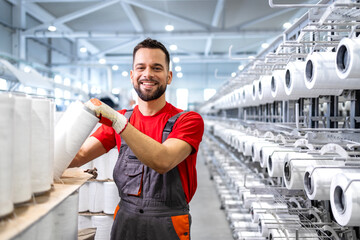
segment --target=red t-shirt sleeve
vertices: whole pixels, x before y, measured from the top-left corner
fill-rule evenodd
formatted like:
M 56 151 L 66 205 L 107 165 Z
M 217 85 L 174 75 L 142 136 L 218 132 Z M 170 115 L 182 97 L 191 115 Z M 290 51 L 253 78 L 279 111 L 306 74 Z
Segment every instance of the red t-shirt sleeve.
M 169 134 L 168 138 L 175 138 L 180 139 L 190 144 L 193 148 L 192 154 L 197 152 L 199 147 L 200 142 L 201 142 L 204 130 L 204 123 L 202 118 L 198 113 L 191 111 L 180 116 L 178 120 L 176 122 L 171 133 Z
M 116 146 L 116 141 L 115 137 L 116 133 L 114 129 L 111 127 L 107 126 L 103 124 L 103 125 L 98 128 L 91 136 L 97 138 L 102 144 L 108 153 L 108 151 L 109 151 Z M 126 110 L 120 110 L 122 111 L 117 111 L 120 112 L 122 114 L 124 114 Z

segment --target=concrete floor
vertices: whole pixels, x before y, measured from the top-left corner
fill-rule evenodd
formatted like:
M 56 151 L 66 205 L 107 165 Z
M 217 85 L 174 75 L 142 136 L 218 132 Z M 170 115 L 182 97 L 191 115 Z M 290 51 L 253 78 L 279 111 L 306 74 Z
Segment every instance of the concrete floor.
M 197 160 L 197 169 L 198 185 L 197 190 L 193 198 L 190 203 L 190 212 L 192 216 L 191 239 L 194 240 L 232 240 L 233 238 L 224 211 L 220 209 L 220 201 L 217 195 L 214 182 L 210 180 L 210 176 L 209 171 L 202 158 L 200 154 Z

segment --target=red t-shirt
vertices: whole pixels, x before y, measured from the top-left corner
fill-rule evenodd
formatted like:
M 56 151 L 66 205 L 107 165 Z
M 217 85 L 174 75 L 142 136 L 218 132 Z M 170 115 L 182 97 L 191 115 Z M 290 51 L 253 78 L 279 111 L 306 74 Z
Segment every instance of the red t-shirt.
M 193 152 L 183 161 L 177 166 L 186 198 L 186 201 L 189 203 L 195 193 L 197 185 L 196 160 L 198 148 L 201 141 L 204 130 L 204 124 L 200 115 L 195 112 L 188 112 L 181 115 L 177 120 L 168 138 L 176 138 L 188 142 L 193 148 Z M 137 105 L 134 109 L 129 122 L 137 129 L 148 136 L 161 143 L 162 141 L 162 132 L 169 118 L 170 118 L 183 110 L 181 110 L 176 108 L 168 103 L 158 112 L 152 116 L 144 116 L 139 110 Z M 112 127 L 102 125 L 92 136 L 98 139 L 103 145 L 108 152 L 111 149 L 116 145 L 119 151 L 121 144 L 121 139 L 120 135 L 116 133 Z M 120 113 L 124 114 L 127 110 L 121 110 Z

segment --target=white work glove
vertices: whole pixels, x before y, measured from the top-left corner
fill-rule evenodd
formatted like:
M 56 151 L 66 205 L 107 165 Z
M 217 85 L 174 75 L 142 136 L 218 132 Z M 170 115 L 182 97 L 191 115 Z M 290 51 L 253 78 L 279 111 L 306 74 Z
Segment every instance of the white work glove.
M 124 130 L 127 125 L 128 121 L 126 117 L 113 109 L 104 103 L 99 100 L 95 98 L 92 98 L 84 104 L 86 107 L 95 112 L 95 115 L 99 118 L 99 122 L 108 126 L 113 127 L 114 130 L 119 134 Z

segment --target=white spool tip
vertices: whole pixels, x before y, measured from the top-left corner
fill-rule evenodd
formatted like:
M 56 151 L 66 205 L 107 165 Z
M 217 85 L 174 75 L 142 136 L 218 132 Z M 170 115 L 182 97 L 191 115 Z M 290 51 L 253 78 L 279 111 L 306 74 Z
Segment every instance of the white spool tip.
M 291 179 L 291 167 L 289 162 L 285 162 L 284 167 L 284 176 L 287 181 L 290 181 Z
M 275 78 L 276 77 L 272 76 L 271 81 L 271 91 L 274 92 L 276 91 L 276 86 L 277 88 L 276 83 Z
M 259 93 L 261 96 L 262 92 L 262 86 L 261 81 L 259 81 L 258 88 Z
M 312 183 L 312 179 L 310 175 L 310 172 L 306 172 L 304 176 L 304 188 L 306 192 L 310 195 L 314 192 L 313 184 Z

